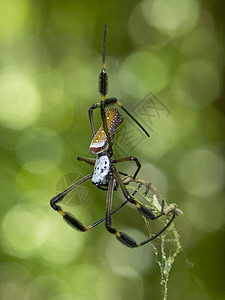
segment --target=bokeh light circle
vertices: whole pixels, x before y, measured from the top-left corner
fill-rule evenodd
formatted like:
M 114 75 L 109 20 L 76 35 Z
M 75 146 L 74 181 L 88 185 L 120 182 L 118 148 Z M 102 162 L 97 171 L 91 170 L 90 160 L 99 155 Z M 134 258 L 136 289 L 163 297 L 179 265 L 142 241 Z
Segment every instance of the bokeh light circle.
M 173 81 L 174 93 L 178 102 L 181 103 L 187 107 L 194 109 L 200 109 L 208 105 L 214 101 L 218 96 L 221 90 L 221 80 L 219 71 L 213 65 L 206 61 L 200 60 L 195 60 L 183 63 L 178 69 L 174 77 Z
M 52 213 L 49 217 L 50 227 L 51 228 L 49 233 L 48 240 L 47 238 L 39 251 L 39 255 L 42 257 L 42 261 L 47 265 L 51 264 L 52 265 L 57 265 L 61 266 L 66 265 L 73 262 L 81 253 L 85 236 L 80 233 L 76 231 L 65 223 L 61 217 L 51 210 L 50 205 L 48 206 Z M 79 216 L 82 219 L 81 213 Z
M 142 5 L 142 9 L 143 15 L 145 19 L 149 24 L 166 33 L 171 33 L 174 35 L 180 35 L 185 33 L 191 30 L 196 25 L 199 15 L 199 7 L 196 1 L 192 0 L 185 0 L 181 1 L 177 0 L 154 0 L 152 1 L 144 1 Z
M 48 237 L 49 227 L 49 223 L 47 215 L 37 206 L 33 204 L 22 204 L 14 207 L 8 211 L 4 218 L 2 222 L 2 228 L 4 241 L 4 249 L 6 253 L 19 257 L 29 257 L 33 255 L 36 249 L 40 247 Z
M 44 299 L 71 300 L 73 299 L 71 294 L 71 290 L 68 284 L 59 276 L 48 274 L 44 274 L 33 279 L 32 281 L 27 288 L 24 300 L 31 300 L 29 299 L 35 300 Z
M 96 265 L 98 264 L 93 264 L 87 263 L 87 260 L 91 257 L 86 257 L 86 260 L 85 258 L 86 263 L 81 263 L 71 264 L 71 266 L 67 266 L 66 271 L 67 277 L 67 281 L 70 285 L 72 288 L 72 294 L 77 296 L 73 298 L 80 300 L 85 299 L 83 300 L 90 299 L 97 300 L 102 299 L 97 296 L 96 295 L 96 285 L 102 273 L 102 270 Z M 105 273 L 105 275 L 102 279 L 104 285 L 107 281 L 107 276 Z M 107 296 L 109 295 L 105 295 L 105 299 L 109 299 L 111 298 Z M 94 254 L 92 251 L 88 253 L 90 253 Z
M 1 5 L 0 32 L 0 40 L 11 40 L 14 35 L 24 28 L 26 18 L 28 9 L 27 1 L 25 0 L 21 1 L 13 0 L 8 1 L 6 0 L 1 0 Z
M 189 152 L 179 165 L 178 170 L 179 179 L 181 183 L 183 188 L 189 193 L 196 196 L 205 197 L 209 197 L 214 195 L 219 192 L 224 188 L 225 178 L 225 165 L 223 159 L 219 155 L 212 151 L 203 148 Z
M 155 93 L 163 89 L 167 85 L 168 81 L 169 75 L 166 64 L 163 61 L 163 60 L 150 52 L 146 51 L 137 52 L 127 56 L 122 65 L 119 72 L 119 79 L 123 86 L 127 88 L 123 91 L 131 96 L 140 98 L 140 95 L 144 95 L 152 91 Z
M 108 300 L 121 299 L 143 299 L 144 287 L 144 282 L 142 276 L 137 272 L 133 269 L 128 267 L 117 267 L 120 272 L 119 277 L 116 273 L 114 276 L 116 277 L 118 289 L 117 287 L 112 295 L 111 290 L 112 282 L 111 277 L 113 276 L 105 276 L 105 272 L 100 275 L 97 282 L 96 289 L 97 296 L 99 300 L 103 300 L 108 299 Z M 120 284 L 121 278 L 124 282 L 128 282 L 125 280 L 129 280 L 129 292 L 127 289 L 126 294 L 126 298 L 122 296 L 121 295 Z M 124 278 L 123 276 L 124 273 Z
M 186 220 L 184 221 L 189 223 L 184 225 L 183 229 L 186 227 L 185 233 L 190 234 L 190 247 L 194 243 L 200 239 L 202 239 L 202 235 L 208 232 L 212 233 L 224 228 L 225 213 L 224 204 L 224 199 L 223 194 L 217 194 L 214 196 L 209 195 L 208 197 L 196 196 L 193 197 L 193 194 L 189 194 L 182 199 L 182 208 L 185 213 Z M 187 227 L 190 230 L 194 230 L 199 233 L 193 237 L 192 233 L 187 231 Z
M 23 167 L 28 171 L 37 174 L 43 174 L 50 171 L 55 168 L 60 161 L 63 153 L 63 144 L 61 138 L 53 131 L 47 128 L 35 128 L 37 129 L 32 129 L 25 132 L 20 139 L 17 145 L 16 150 L 17 157 Z
M 16 71 L 9 72 L 3 73 L 0 77 L 0 123 L 4 126 L 11 129 L 19 130 L 23 129 L 28 126 L 36 120 L 39 115 L 40 109 L 40 99 L 37 90 L 35 86 L 28 76 Z
M 31 277 L 31 275 L 27 268 L 25 267 L 23 263 L 19 263 L 7 261 L 3 262 L 1 262 L 0 267 L 0 282 L 1 300 L 11 300 L 16 299 L 20 300 L 24 299 L 26 283 Z

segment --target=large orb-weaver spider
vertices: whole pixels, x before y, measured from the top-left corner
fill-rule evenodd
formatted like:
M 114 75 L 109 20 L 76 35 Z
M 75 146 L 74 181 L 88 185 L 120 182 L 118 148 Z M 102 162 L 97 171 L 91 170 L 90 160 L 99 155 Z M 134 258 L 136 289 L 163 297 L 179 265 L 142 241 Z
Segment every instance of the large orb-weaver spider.
M 136 206 L 137 210 L 145 217 L 152 220 L 157 219 L 164 214 L 164 201 L 162 201 L 161 211 L 157 216 L 151 209 L 146 207 L 134 199 L 135 192 L 132 194 L 129 193 L 115 165 L 117 163 L 127 161 L 134 161 L 138 168 L 132 177 L 135 179 L 141 167 L 139 160 L 135 157 L 132 156 L 118 159 L 112 159 L 113 153 L 113 142 L 115 133 L 118 126 L 122 123 L 123 119 L 118 110 L 114 107 L 105 112 L 105 106 L 116 104 L 132 118 L 133 120 L 145 133 L 149 137 L 148 133 L 142 126 L 124 107 L 116 98 L 105 98 L 107 91 L 107 77 L 105 63 L 106 29 L 106 25 L 105 23 L 104 31 L 103 54 L 103 64 L 99 79 L 99 90 L 101 97 L 101 102 L 91 106 L 89 110 L 89 117 L 93 134 L 93 139 L 90 146 L 90 150 L 97 155 L 97 159 L 88 158 L 79 156 L 77 159 L 94 166 L 94 172 L 77 181 L 65 190 L 50 200 L 50 203 L 53 209 L 60 213 L 66 222 L 76 229 L 83 232 L 95 227 L 102 222 L 105 221 L 105 226 L 108 231 L 116 236 L 119 241 L 126 246 L 132 248 L 139 247 L 153 240 L 166 230 L 172 222 L 175 216 L 175 213 L 169 221 L 158 233 L 142 242 L 138 243 L 132 238 L 124 232 L 120 232 L 115 228 L 112 227 L 112 215 L 129 202 Z M 68 193 L 90 179 L 94 185 L 103 190 L 107 190 L 106 213 L 105 218 L 102 219 L 90 226 L 85 226 L 76 218 L 68 212 L 64 211 L 61 206 L 58 205 Z M 118 207 L 113 211 L 111 211 L 113 190 L 117 189 L 118 185 L 119 185 L 126 200 Z M 102 121 L 102 125 L 96 134 L 93 119 L 93 110 L 100 107 Z

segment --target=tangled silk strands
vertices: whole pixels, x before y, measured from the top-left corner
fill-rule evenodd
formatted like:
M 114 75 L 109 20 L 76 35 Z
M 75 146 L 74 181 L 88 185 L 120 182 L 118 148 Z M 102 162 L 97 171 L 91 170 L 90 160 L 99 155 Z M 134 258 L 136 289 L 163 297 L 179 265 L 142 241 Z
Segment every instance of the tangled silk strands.
M 157 240 L 157 243 L 151 242 L 156 258 L 156 260 L 160 268 L 161 276 L 161 281 L 163 300 L 166 300 L 168 295 L 168 285 L 169 275 L 174 262 L 176 257 L 183 249 L 180 242 L 178 233 L 173 222 L 166 231 L 161 234 Z M 152 209 L 158 213 L 161 209 L 161 204 L 164 200 L 164 213 L 165 217 L 160 218 L 161 222 L 165 225 L 167 221 L 167 217 L 171 215 L 178 215 L 183 213 L 178 207 L 175 203 L 168 205 L 164 198 L 162 196 L 152 184 L 143 180 L 139 179 L 135 179 L 130 176 L 128 176 L 122 179 L 131 194 L 135 195 L 135 199 L 144 205 L 143 200 L 146 206 Z M 148 219 L 144 218 L 149 234 L 151 235 L 150 223 Z

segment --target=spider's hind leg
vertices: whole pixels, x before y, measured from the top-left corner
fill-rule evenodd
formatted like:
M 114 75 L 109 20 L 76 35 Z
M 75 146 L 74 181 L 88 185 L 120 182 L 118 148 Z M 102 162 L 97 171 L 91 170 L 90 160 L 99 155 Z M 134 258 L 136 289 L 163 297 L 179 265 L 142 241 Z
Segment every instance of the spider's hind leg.
M 113 172 L 114 172 L 114 176 L 119 185 L 120 186 L 125 197 L 130 203 L 134 204 L 139 212 L 140 213 L 146 218 L 153 220 L 158 218 L 162 216 L 164 211 L 164 199 L 162 202 L 161 212 L 157 215 L 153 212 L 153 210 L 147 207 L 146 207 L 137 201 L 133 196 L 134 195 L 130 195 L 123 182 L 117 170 L 114 165 Z
M 153 240 L 164 232 L 170 225 L 174 219 L 176 215 L 173 215 L 166 225 L 156 234 L 147 239 L 142 242 L 138 243 L 131 237 L 125 233 L 117 231 L 117 229 L 112 227 L 112 217 L 111 209 L 112 203 L 113 185 L 114 179 L 112 176 L 109 181 L 109 184 L 107 198 L 107 203 L 105 221 L 105 226 L 108 231 L 116 236 L 117 239 L 123 244 L 128 247 L 132 248 L 136 248 L 148 243 Z M 127 201 L 129 201 L 128 198 Z

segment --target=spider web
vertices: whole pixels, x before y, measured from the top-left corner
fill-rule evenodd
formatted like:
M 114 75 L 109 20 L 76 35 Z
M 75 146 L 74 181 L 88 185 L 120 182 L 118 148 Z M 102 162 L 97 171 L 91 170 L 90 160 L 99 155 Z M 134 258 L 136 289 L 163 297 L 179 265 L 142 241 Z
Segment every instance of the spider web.
M 160 282 L 162 289 L 163 300 L 166 300 L 168 296 L 168 283 L 170 272 L 177 256 L 183 249 L 180 242 L 178 233 L 173 222 L 159 237 L 150 244 L 152 247 L 155 254 L 156 260 L 159 266 L 161 275 L 161 280 Z M 165 215 L 158 219 L 162 226 L 166 225 L 168 221 L 168 216 L 175 215 L 183 214 L 181 210 L 174 204 L 168 205 L 165 200 L 162 196 L 151 183 L 138 179 L 134 179 L 129 176 L 123 179 L 124 183 L 127 184 L 126 187 L 138 202 L 147 207 L 150 207 L 156 214 L 160 213 L 161 209 L 161 204 L 163 200 L 165 202 L 164 211 Z M 149 220 L 143 217 L 148 231 L 150 236 L 153 235 L 151 227 L 152 227 L 152 221 L 150 226 Z

